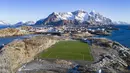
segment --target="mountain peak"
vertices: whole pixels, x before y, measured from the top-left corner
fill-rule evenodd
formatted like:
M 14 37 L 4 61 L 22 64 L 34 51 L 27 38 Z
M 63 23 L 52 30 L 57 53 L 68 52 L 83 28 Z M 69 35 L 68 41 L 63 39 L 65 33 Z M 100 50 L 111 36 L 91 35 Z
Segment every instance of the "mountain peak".
M 94 10 L 93 10 L 89 13 L 92 15 L 94 15 L 98 13 Z
M 77 10 L 73 12 L 57 12 L 59 13 L 55 12 L 54 12 L 51 14 L 46 18 L 45 19 L 45 20 L 41 22 L 41 20 L 37 21 L 38 24 L 40 21 L 40 24 L 50 24 L 48 25 L 52 24 L 56 24 L 55 23 L 59 25 L 60 25 L 60 23 L 64 23 L 63 20 L 64 21 L 65 19 L 66 23 L 65 21 L 66 24 L 84 24 L 88 22 L 90 22 L 90 24 L 92 24 L 99 25 L 97 24 L 101 25 L 102 24 L 103 25 L 108 24 L 112 24 L 112 23 L 111 19 L 105 17 L 101 15 L 94 10 L 93 10 L 89 13 L 83 10 Z
M 97 13 L 95 12 L 97 11 L 93 10 L 90 12 Z
M 6 24 L 4 21 L 0 20 L 0 24 Z
M 86 10 L 85 12 L 82 8 L 81 10 L 77 10 L 73 12 L 75 13 L 86 13 Z
M 20 21 L 22 22 L 18 22 L 15 24 L 13 24 L 17 26 L 26 25 L 34 25 L 36 23 L 34 21 L 30 21 L 24 22 L 26 21 Z
M 54 13 L 51 13 L 55 15 L 59 13 L 57 12 L 53 12 Z
M 10 24 L 5 22 L 1 20 L 0 20 L 0 25 L 8 25 Z
M 22 24 L 26 22 L 23 21 L 19 21 L 21 22 L 17 22 L 16 24 Z
M 28 21 L 23 24 L 30 25 L 34 25 L 36 23 L 33 21 Z

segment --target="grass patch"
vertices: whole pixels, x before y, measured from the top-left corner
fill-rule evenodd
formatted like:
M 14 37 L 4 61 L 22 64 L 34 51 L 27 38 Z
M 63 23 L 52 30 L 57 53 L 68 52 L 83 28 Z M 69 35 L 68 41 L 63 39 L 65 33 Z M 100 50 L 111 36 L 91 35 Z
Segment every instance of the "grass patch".
M 44 51 L 38 55 L 38 58 L 56 58 L 61 59 L 76 60 L 80 60 L 93 61 L 93 58 L 91 54 L 90 53 L 90 49 L 88 44 L 86 43 L 84 43 L 80 41 L 61 41 L 57 43 L 56 44 L 49 48 L 45 51 Z

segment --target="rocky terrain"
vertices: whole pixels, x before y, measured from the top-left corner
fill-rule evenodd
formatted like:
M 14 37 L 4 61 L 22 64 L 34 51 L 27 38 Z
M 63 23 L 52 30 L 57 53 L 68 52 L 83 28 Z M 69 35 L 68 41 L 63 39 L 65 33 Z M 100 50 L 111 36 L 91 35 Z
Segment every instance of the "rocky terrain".
M 43 60 L 39 59 L 41 60 L 34 60 L 26 64 L 20 68 L 17 72 L 20 73 L 62 73 L 60 72 L 65 73 L 67 73 L 68 69 L 70 69 L 72 64 L 74 64 L 72 62 L 64 60 L 53 60 L 49 61 L 47 60 Z
M 46 49 L 57 42 L 57 39 L 56 39 L 52 37 L 47 37 L 43 36 L 45 37 L 41 36 L 35 36 L 37 37 L 33 37 L 29 39 L 20 40 L 16 40 L 11 43 L 7 45 L 1 50 L 0 59 L 0 73 L 15 73 L 15 72 L 21 65 L 30 61 L 33 60 L 35 55 L 36 55 L 45 49 Z
M 17 73 L 28 73 L 26 72 L 33 73 L 40 73 L 38 72 L 43 73 L 66 73 L 72 69 L 73 69 L 74 66 L 79 64 L 80 65 L 82 66 L 76 71 L 83 73 L 95 73 L 99 70 L 100 70 L 101 68 L 102 72 L 107 73 L 129 73 L 130 71 L 129 69 L 128 71 L 128 67 L 130 63 L 129 56 L 130 58 L 130 50 L 127 48 L 123 46 L 117 42 L 112 41 L 104 38 L 88 38 L 89 41 L 92 41 L 92 45 L 90 46 L 91 48 L 91 52 L 94 58 L 94 61 L 93 62 L 79 61 L 66 60 L 62 60 L 52 59 L 54 60 L 47 59 L 33 60 L 32 62 L 28 63 L 20 68 L 21 71 Z
M 89 37 L 91 37 L 95 35 L 88 32 L 84 32 L 82 33 L 78 33 L 70 34 L 72 38 L 77 39 Z
M 93 55 L 94 60 L 93 62 L 83 61 L 79 61 L 55 59 L 37 59 L 36 56 L 37 54 L 46 49 L 60 40 L 59 37 L 45 36 L 36 36 L 31 38 L 22 40 L 16 40 L 12 42 L 7 45 L 1 50 L 0 59 L 0 73 L 15 73 L 13 72 L 20 73 L 66 73 L 69 71 L 74 71 L 76 70 L 72 70 L 76 65 L 80 65 L 80 66 L 76 71 L 83 73 L 95 73 L 99 70 L 101 69 L 104 73 L 129 73 L 130 71 L 128 68 L 130 64 L 130 50 L 117 42 L 113 41 L 103 38 L 93 38 L 91 37 L 87 39 L 92 42 L 92 45 L 90 45 L 91 50 L 91 54 Z
M 0 37 L 4 37 L 15 36 L 19 36 L 23 35 L 32 34 L 32 32 L 26 31 L 31 27 L 23 26 L 19 28 L 10 28 L 0 29 Z
M 129 66 L 130 62 L 129 58 L 130 56 L 130 49 L 127 48 L 123 46 L 117 42 L 114 42 L 110 40 L 103 38 L 94 38 L 96 39 L 92 38 L 94 39 L 90 39 L 93 40 L 91 48 L 92 48 L 91 50 L 93 55 L 95 59 L 94 63 L 90 64 L 92 65 L 88 67 L 90 67 L 90 70 L 95 71 L 102 69 L 105 73 L 129 73 L 130 71 L 127 67 Z

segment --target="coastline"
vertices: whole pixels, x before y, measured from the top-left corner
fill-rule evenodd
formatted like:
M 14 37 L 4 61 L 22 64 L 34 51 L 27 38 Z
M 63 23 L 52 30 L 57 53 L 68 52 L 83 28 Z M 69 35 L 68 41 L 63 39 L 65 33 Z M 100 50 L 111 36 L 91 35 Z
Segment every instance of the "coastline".
M 94 57 L 95 61 L 90 64 L 87 64 L 86 62 L 86 66 L 83 66 L 88 68 L 89 68 L 89 72 L 91 69 L 91 73 L 92 71 L 96 71 L 100 69 L 101 69 L 108 72 L 111 69 L 117 73 L 119 73 L 119 71 L 114 67 L 113 69 L 114 64 L 116 63 L 119 68 L 120 68 L 121 72 L 129 71 L 126 69 L 130 62 L 129 60 L 127 62 L 127 58 L 129 59 L 130 53 L 129 49 L 120 44 L 121 43 L 115 42 L 114 41 L 104 38 L 90 38 L 87 40 L 93 40 L 92 45 L 90 45 L 91 47 L 91 52 Z M 29 63 L 34 60 L 35 61 L 34 59 L 33 59 L 35 55 L 39 53 L 37 52 L 36 54 L 36 51 L 35 49 L 31 49 L 31 47 L 27 49 L 26 47 L 25 47 L 24 46 L 24 42 L 26 42 L 26 44 L 28 40 L 28 44 L 28 46 L 30 41 L 30 44 L 39 44 L 43 43 L 42 41 L 40 42 L 36 42 L 38 43 L 34 42 L 32 43 L 32 40 L 36 39 L 34 40 L 39 40 L 38 36 L 37 35 L 37 39 L 34 37 L 30 38 L 30 40 L 28 39 L 23 40 L 19 41 L 14 41 L 7 45 L 3 49 L 3 55 L 7 56 L 6 57 L 6 61 L 8 59 L 9 64 L 10 62 L 11 68 L 13 71 L 17 69 L 21 66 L 26 63 Z M 51 43 L 51 41 L 55 42 L 59 40 L 55 40 L 55 41 L 52 39 L 51 38 L 54 38 L 52 37 L 51 36 L 50 41 L 48 39 L 50 38 L 44 36 L 45 37 L 41 36 L 40 37 L 40 38 L 44 38 L 44 42 L 45 40 L 44 44 L 47 44 L 51 46 L 49 43 L 49 42 Z M 81 62 L 76 61 L 75 60 L 75 64 L 80 64 Z M 45 62 L 49 63 L 53 63 L 52 62 L 48 62 L 47 60 L 44 60 L 43 63 Z M 39 52 L 44 50 L 41 48 L 39 48 Z M 37 45 L 32 45 L 34 46 L 34 48 L 39 46 Z M 36 64 L 40 62 L 40 60 L 38 60 Z M 34 52 L 33 56 L 31 56 L 33 51 Z M 23 70 L 27 68 L 25 66 Z M 45 65 L 41 63 L 41 65 L 42 65 L 44 66 Z M 11 47 L 15 47 L 13 48 L 11 50 Z M 109 69 L 107 71 L 105 68 Z M 46 49 L 47 49 L 47 47 L 43 48 Z M 74 61 L 71 61 L 72 64 Z M 110 68 L 107 68 L 108 67 L 109 67 L 110 65 Z M 119 52 L 123 51 L 122 52 L 122 53 Z M 65 61 L 69 62 L 66 60 L 65 60 Z M 25 50 L 25 55 L 24 53 Z M 14 52 L 13 54 L 11 53 Z M 52 70 L 53 72 L 53 67 Z M 47 41 L 48 43 L 46 43 Z M 53 42 L 52 44 L 54 44 Z M 23 47 L 22 49 L 21 47 L 22 47 Z M 23 49 L 23 48 L 25 48 L 25 49 Z M 112 65 L 111 67 L 110 64 L 111 65 Z M 21 43 L 21 46 L 20 45 Z M 38 51 L 38 48 L 37 50 Z M 124 56 L 125 55 L 127 56 Z M 18 56 L 20 57 L 17 57 Z M 23 56 L 25 57 L 22 57 Z M 23 58 L 25 59 L 22 59 Z M 83 60 L 82 62 L 83 63 Z M 62 69 L 62 66 L 61 67 Z
M 18 67 L 25 63 L 30 62 L 32 59 L 33 61 L 34 56 L 45 49 L 49 47 L 58 41 L 52 37 L 38 36 L 34 36 L 36 37 L 32 37 L 27 39 L 20 40 L 16 40 L 8 44 L 3 48 L 2 47 L 2 52 L 0 56 L 4 55 L 2 56 L 4 57 L 0 57 L 0 59 L 5 58 L 2 60 L 7 60 L 2 62 L 3 64 L 3 62 L 7 63 L 4 65 L 10 67 L 6 70 L 9 71 L 7 70 L 12 70 L 8 72 L 11 73 L 15 73 Z M 35 41 L 39 41 L 40 42 L 35 42 Z M 2 71 L 1 69 L 0 72 Z M 1 65 L 1 61 L 0 63 Z M 41 46 L 43 47 L 40 47 Z M 35 49 L 36 48 L 38 49 Z
M 85 35 L 77 34 L 72 36 L 76 36 L 80 38 L 84 38 L 84 36 L 88 40 L 92 42 L 92 45 L 90 45 L 91 49 L 90 52 L 93 56 L 94 60 L 93 62 L 75 61 L 71 61 L 71 63 L 78 64 L 82 64 L 85 69 L 86 70 L 90 72 L 95 72 L 101 69 L 102 70 L 109 73 L 109 71 L 116 73 L 124 72 L 122 73 L 130 72 L 127 68 L 129 65 L 130 67 L 130 49 L 124 46 L 118 42 L 112 40 L 105 37 L 97 37 L 89 36 L 92 34 L 86 33 Z M 51 36 L 49 39 L 49 36 L 35 36 L 37 37 L 33 37 L 25 39 L 13 41 L 6 45 L 2 50 L 2 54 L 3 54 L 1 58 L 0 58 L 1 60 L 4 56 L 4 59 L 8 61 L 4 64 L 8 64 L 7 66 L 14 72 L 15 70 L 15 72 L 20 68 L 20 70 L 22 69 L 24 71 L 28 70 L 25 65 L 24 68 L 22 68 L 24 63 L 25 64 L 27 65 L 28 68 L 28 64 L 29 63 L 33 61 L 34 61 L 33 65 L 34 64 L 36 63 L 39 68 L 39 64 L 37 63 L 41 63 L 42 66 L 45 66 L 44 63 L 52 64 L 53 63 L 51 60 L 51 62 L 45 59 L 40 60 L 36 61 L 34 58 L 37 54 L 45 49 L 49 48 L 45 46 L 46 43 L 49 47 L 57 42 L 62 39 L 66 40 L 74 40 L 69 38 L 72 38 L 70 37 L 62 38 L 62 36 L 60 36 L 54 39 L 54 36 Z M 34 66 L 33 68 L 31 67 L 30 66 L 30 71 L 32 71 L 34 67 L 34 71 L 35 69 L 35 68 L 39 70 L 39 69 Z M 65 60 L 62 62 L 70 62 L 69 60 Z M 39 48 L 38 47 L 41 45 L 44 44 L 44 46 L 43 46 Z M 46 69 L 45 67 L 45 71 L 48 71 L 47 67 Z M 53 70 L 52 71 L 56 69 L 54 68 L 50 68 Z M 61 66 L 60 68 L 63 68 L 63 70 L 65 69 Z M 32 49 L 34 48 L 38 48 L 38 49 Z M 55 58 L 54 63 L 56 60 Z M 53 43 L 51 42 L 52 40 L 53 42 Z M 40 62 L 43 61 L 43 63 Z M 58 69 L 55 70 L 59 71 L 58 70 Z M 60 64 L 55 64 L 58 65 Z M 78 38 L 74 38 L 76 39 Z M 33 56 L 32 54 L 33 52 Z M 60 59 L 59 61 L 61 61 Z M 67 66 L 69 66 L 68 64 Z M 37 41 L 39 42 L 36 42 Z
M 94 70 L 97 70 L 95 71 L 102 69 L 100 70 L 105 70 L 108 72 L 106 73 L 110 73 L 109 72 L 110 69 L 112 73 L 114 72 L 117 73 L 127 73 L 128 70 L 128 72 L 130 71 L 126 68 L 130 65 L 130 56 L 129 58 L 130 54 L 130 49 L 129 49 L 125 47 L 121 44 L 117 42 L 104 38 L 96 38 L 94 39 L 96 40 L 90 39 L 93 40 L 93 45 L 91 46 L 92 48 L 92 54 L 93 54 L 95 58 L 95 62 L 92 64 L 90 68 Z M 118 66 L 118 70 L 116 70 L 117 68 Z M 116 63 L 116 67 L 115 65 Z
M 77 61 L 63 60 L 69 63 L 83 65 L 83 66 L 85 69 L 85 71 L 92 73 L 97 71 L 101 69 L 103 71 L 107 73 L 109 73 L 109 71 L 113 73 L 113 72 L 116 73 L 123 73 L 121 72 L 125 73 L 130 72 L 127 68 L 129 65 L 130 61 L 125 60 L 128 59 L 126 58 L 130 59 L 129 57 L 130 55 L 130 51 L 130 50 L 119 43 L 105 38 L 89 38 L 89 40 L 93 40 L 93 44 L 89 46 L 91 47 L 91 53 L 94 57 L 94 61 L 92 62 Z M 48 69 L 51 69 L 52 73 L 54 71 L 52 70 L 60 71 L 56 68 L 52 68 L 54 67 L 47 68 L 45 64 L 43 63 L 47 62 L 50 66 L 51 63 L 52 66 L 55 65 L 55 63 L 53 65 L 53 61 L 48 60 L 44 59 L 38 59 L 40 60 L 35 60 L 31 61 L 34 63 L 30 64 L 30 62 L 25 65 L 24 68 L 19 68 L 24 72 L 25 69 L 25 72 L 31 72 L 33 71 L 33 69 L 37 69 L 38 72 L 39 71 L 48 71 Z M 36 64 L 37 66 L 37 67 L 41 66 L 45 67 L 40 70 L 39 69 L 35 67 L 33 67 L 33 64 Z M 105 44 L 105 43 L 109 45 L 103 46 L 105 45 L 101 45 L 101 44 Z M 125 56 L 127 57 L 122 56 L 127 54 L 129 54 L 129 55 Z M 67 67 L 71 66 L 69 65 L 65 66 Z M 59 68 L 62 68 L 60 69 L 64 68 L 64 66 Z M 119 53 L 122 51 L 124 53 Z M 30 69 L 29 71 L 26 71 L 27 68 L 27 70 Z M 99 42 L 98 44 L 95 42 Z M 58 59 L 54 59 L 54 61 L 56 60 Z M 40 63 L 41 65 L 37 65 Z M 58 64 L 56 64 L 56 65 L 60 65 Z M 60 61 L 63 59 L 59 60 Z M 62 72 L 65 73 L 67 72 Z M 32 66 L 33 68 L 31 68 Z M 99 45 L 100 43 L 100 46 Z M 34 70 L 35 71 L 37 71 L 35 70 Z
M 25 35 L 34 34 L 34 32 L 29 32 L 29 29 L 33 27 L 30 26 L 22 26 L 18 28 L 8 28 L 0 29 L 0 37 L 8 37 L 17 36 L 21 36 Z

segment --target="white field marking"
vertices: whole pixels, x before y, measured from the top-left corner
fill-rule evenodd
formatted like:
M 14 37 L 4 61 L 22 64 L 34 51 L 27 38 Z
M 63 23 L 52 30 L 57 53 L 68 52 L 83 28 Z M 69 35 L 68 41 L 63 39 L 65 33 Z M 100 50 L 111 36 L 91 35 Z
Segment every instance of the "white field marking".
M 63 56 L 61 55 L 56 55 L 56 58 L 61 58 L 59 57 L 57 56 Z M 73 56 L 64 56 L 67 57 L 71 57 L 73 60 Z
M 73 53 L 71 52 L 52 52 L 55 53 Z
M 83 56 L 83 61 L 84 59 L 84 54 L 80 54 Z M 92 56 L 87 54 L 86 56 L 90 56 L 90 57 Z M 91 59 L 92 59 L 92 58 L 91 57 Z
M 91 61 L 93 59 L 91 55 L 90 54 Z
M 84 61 L 84 54 L 79 53 L 81 54 L 79 55 L 82 55 L 83 58 L 82 58 Z
M 56 55 L 57 60 L 58 58 L 58 56 Z
M 75 56 L 75 54 L 79 55 L 83 55 L 81 53 L 77 53 L 69 52 L 52 52 L 55 53 L 73 53 Z
M 89 46 L 88 50 L 89 48 L 89 53 L 92 61 L 93 57 L 93 56 L 91 52 L 91 47 Z
M 75 53 L 73 54 L 81 55 L 83 58 L 82 59 L 84 60 L 84 56 L 86 55 L 79 53 Z M 86 54 L 87 57 L 88 55 L 91 59 L 92 61 L 91 53 L 90 55 Z M 74 52 L 62 52 L 65 53 L 72 53 Z M 56 53 L 62 53 L 60 52 L 53 52 Z M 59 58 L 57 57 L 61 55 L 57 55 L 56 58 Z M 71 56 L 72 58 L 74 57 L 72 56 Z
M 77 55 L 81 55 L 83 57 L 82 60 L 84 60 L 84 54 L 81 54 L 81 53 L 73 53 Z M 57 56 L 62 56 L 62 55 L 56 55 L 56 58 L 61 58 Z M 63 53 L 72 53 L 72 52 L 63 52 Z M 61 53 L 61 52 L 53 52 L 53 53 Z M 73 60 L 73 56 L 68 56 L 68 57 L 72 57 Z M 52 52 L 50 54 L 52 54 Z M 90 56 L 88 55 L 88 56 Z M 49 56 L 49 55 L 48 55 Z M 67 56 L 66 56 L 67 57 Z
M 83 61 L 84 59 L 84 54 L 82 54 L 83 56 Z
M 91 55 L 85 55 L 88 56 L 91 58 L 92 61 L 92 59 Z M 82 54 L 83 56 L 83 61 L 84 59 L 84 54 Z
M 45 57 L 49 57 L 52 53 L 52 52 L 47 56 Z
M 61 52 L 64 53 L 73 53 L 73 55 L 79 55 L 83 56 L 84 54 L 79 53 L 67 52 Z M 52 52 L 55 53 L 62 53 L 60 52 Z M 59 56 L 60 56 L 60 55 L 59 54 Z

